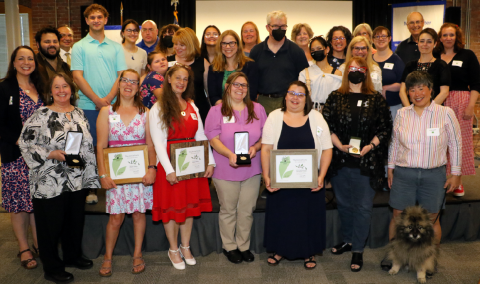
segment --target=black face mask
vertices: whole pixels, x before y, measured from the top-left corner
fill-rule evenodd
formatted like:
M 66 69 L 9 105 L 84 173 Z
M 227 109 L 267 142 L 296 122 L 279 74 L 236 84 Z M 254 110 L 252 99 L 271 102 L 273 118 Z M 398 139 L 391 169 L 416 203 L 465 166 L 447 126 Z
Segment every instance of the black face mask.
M 317 50 L 319 51 L 315 51 L 311 53 L 312 57 L 314 60 L 319 62 L 324 60 L 325 56 L 326 58 L 324 50 Z
M 161 39 L 164 46 L 166 46 L 168 48 L 174 47 L 172 46 L 174 45 L 172 39 L 173 37 L 168 35 L 163 37 L 161 38 L 163 39 Z
M 272 30 L 272 34 L 273 38 L 277 41 L 281 41 L 285 36 L 286 34 L 286 30 L 283 30 L 279 28 L 280 29 Z
M 365 79 L 365 74 L 359 71 L 355 71 L 353 72 L 349 72 L 348 77 L 349 81 L 354 84 L 358 84 L 364 81 Z

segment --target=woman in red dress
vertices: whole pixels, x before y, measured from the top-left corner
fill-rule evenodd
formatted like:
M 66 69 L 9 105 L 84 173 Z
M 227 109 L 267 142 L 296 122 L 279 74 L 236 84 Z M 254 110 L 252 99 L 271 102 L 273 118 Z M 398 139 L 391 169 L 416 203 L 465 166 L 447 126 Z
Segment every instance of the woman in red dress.
M 212 153 L 209 146 L 209 165 L 206 170 L 203 178 L 195 178 L 181 181 L 177 180 L 175 171 L 170 162 L 170 145 L 176 143 L 208 140 L 204 133 L 203 125 L 198 110 L 193 101 L 193 74 L 189 66 L 176 63 L 166 74 L 166 82 L 164 82 L 164 93 L 151 109 L 149 116 L 151 134 L 157 155 L 158 167 L 156 181 L 153 190 L 153 199 L 152 220 L 157 221 L 162 221 L 170 244 L 168 255 L 175 269 L 185 269 L 185 263 L 189 265 L 195 265 L 196 261 L 191 253 L 189 244 L 193 223 L 193 217 L 200 216 L 202 212 L 210 212 L 212 208 L 209 186 L 207 178 L 211 177 L 213 173 L 214 161 Z M 177 241 L 179 230 L 181 234 L 181 243 L 179 248 Z

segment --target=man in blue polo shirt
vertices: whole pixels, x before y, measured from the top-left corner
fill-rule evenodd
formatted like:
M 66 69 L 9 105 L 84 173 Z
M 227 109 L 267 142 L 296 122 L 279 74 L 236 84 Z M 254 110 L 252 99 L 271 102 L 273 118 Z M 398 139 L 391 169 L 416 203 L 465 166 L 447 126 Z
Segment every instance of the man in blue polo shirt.
M 291 82 L 298 80 L 298 76 L 301 71 L 309 66 L 307 59 L 303 50 L 296 44 L 285 37 L 287 26 L 287 19 L 286 14 L 282 11 L 274 11 L 267 14 L 267 23 L 266 28 L 270 35 L 262 42 L 254 47 L 251 51 L 250 56 L 257 64 L 259 71 L 258 102 L 264 107 L 267 114 L 276 109 L 281 107 L 284 95 L 285 95 Z
M 141 41 L 136 45 L 139 47 L 145 50 L 148 54 L 153 51 L 154 51 L 158 43 L 158 30 L 157 26 L 155 22 L 151 20 L 147 20 L 142 23 L 141 28 L 142 41 Z
M 79 89 L 79 100 L 78 107 L 83 110 L 89 122 L 94 145 L 96 146 L 96 121 L 99 111 L 102 107 L 110 105 L 115 98 L 118 90 L 118 77 L 122 71 L 127 69 L 123 49 L 120 44 L 105 37 L 104 31 L 104 27 L 108 19 L 108 12 L 103 6 L 96 4 L 92 4 L 85 10 L 84 15 L 86 22 L 89 27 L 89 32 L 86 37 L 74 44 L 72 52 L 72 64 L 71 68 L 74 80 Z

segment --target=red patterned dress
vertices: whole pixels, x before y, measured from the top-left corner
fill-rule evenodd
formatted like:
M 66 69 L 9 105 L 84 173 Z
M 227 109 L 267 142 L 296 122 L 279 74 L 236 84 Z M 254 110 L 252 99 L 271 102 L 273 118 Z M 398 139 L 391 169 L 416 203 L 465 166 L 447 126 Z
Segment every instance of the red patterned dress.
M 212 211 L 212 206 L 209 186 L 207 178 L 196 178 L 180 181 L 176 184 L 172 185 L 166 180 L 166 173 L 160 162 L 158 166 L 156 181 L 153 187 L 153 200 L 152 219 L 155 221 L 162 221 L 166 223 L 173 219 L 178 223 L 182 223 L 189 217 L 200 216 L 202 212 L 208 212 Z M 199 116 L 191 104 L 187 102 L 187 107 L 185 110 L 184 125 L 174 122 L 175 133 L 171 128 L 168 132 L 167 145 L 167 152 L 170 159 L 170 144 L 195 141 L 194 137 L 197 133 Z

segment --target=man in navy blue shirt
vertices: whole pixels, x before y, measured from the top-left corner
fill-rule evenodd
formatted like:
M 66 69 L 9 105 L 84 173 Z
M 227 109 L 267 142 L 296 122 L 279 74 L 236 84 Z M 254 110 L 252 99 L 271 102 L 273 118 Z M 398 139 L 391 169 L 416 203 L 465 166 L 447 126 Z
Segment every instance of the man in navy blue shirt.
M 267 16 L 267 23 L 266 28 L 270 35 L 262 42 L 254 47 L 251 51 L 250 56 L 257 64 L 259 70 L 258 101 L 264 108 L 267 114 L 276 109 L 281 107 L 283 99 L 291 82 L 298 80 L 298 76 L 301 71 L 309 66 L 307 59 L 303 50 L 296 44 L 285 37 L 287 26 L 287 19 L 286 14 L 282 11 L 272 11 Z
M 154 50 L 158 42 L 158 31 L 157 26 L 155 22 L 151 20 L 147 20 L 142 23 L 141 28 L 142 41 L 137 44 L 137 46 L 145 50 L 148 54 Z
M 403 60 L 404 64 L 406 64 L 411 61 L 420 59 L 420 53 L 418 49 L 418 41 L 420 33 L 423 29 L 424 25 L 424 19 L 422 14 L 418 12 L 411 12 L 407 17 L 407 27 L 411 35 L 410 37 L 400 43 L 394 52 Z

